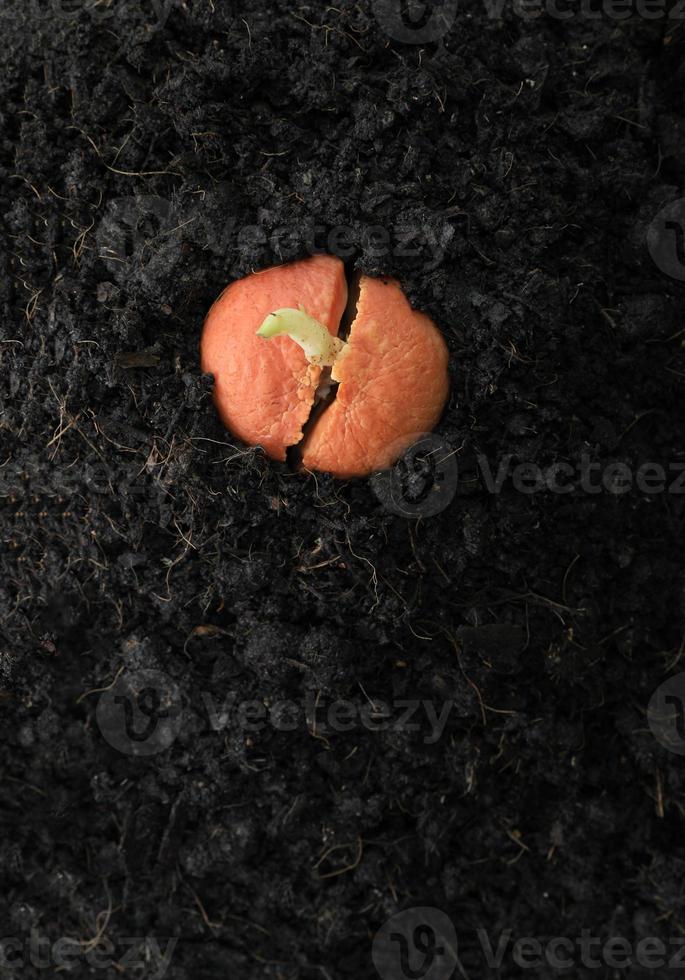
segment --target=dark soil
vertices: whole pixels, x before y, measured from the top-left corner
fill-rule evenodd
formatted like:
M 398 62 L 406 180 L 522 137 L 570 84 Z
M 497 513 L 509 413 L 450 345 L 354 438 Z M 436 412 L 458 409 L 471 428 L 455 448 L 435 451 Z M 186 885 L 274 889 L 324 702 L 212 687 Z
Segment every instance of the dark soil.
M 674 482 L 683 463 L 683 283 L 662 273 L 647 251 L 646 229 L 662 207 L 680 196 L 685 175 L 685 33 L 682 19 L 521 17 L 509 5 L 491 19 L 481 0 L 465 0 L 445 37 L 419 45 L 390 38 L 368 0 L 294 4 L 281 0 L 100 0 L 2 0 L 0 192 L 3 235 L 0 332 L 2 509 L 0 690 L 1 730 L 0 936 L 23 944 L 24 956 L 0 958 L 0 976 L 159 977 L 157 949 L 177 938 L 165 976 L 171 980 L 373 978 L 372 935 L 396 911 L 423 905 L 447 912 L 460 938 L 457 977 L 682 977 L 684 968 L 519 966 L 508 951 L 500 968 L 486 966 L 477 935 L 550 936 L 674 940 L 685 935 L 684 763 L 649 731 L 646 706 L 658 685 L 683 668 L 683 493 Z M 227 282 L 266 265 L 304 256 L 314 247 L 343 254 L 352 269 L 398 276 L 416 306 L 434 316 L 450 346 L 453 395 L 437 432 L 460 466 L 455 498 L 439 514 L 415 520 L 395 515 L 367 480 L 347 484 L 297 473 L 236 442 L 219 424 L 197 357 L 201 321 Z M 139 677 L 173 686 L 171 736 L 157 751 L 138 757 L 117 739 L 118 713 Z M 417 728 L 331 730 L 325 708 L 341 698 L 364 707 L 413 699 L 452 707 L 442 736 L 434 739 L 424 710 Z M 532 492 L 509 472 L 494 493 L 486 475 L 509 463 L 569 464 L 578 475 L 572 493 Z M 215 715 L 225 700 L 310 703 L 288 731 Z M 26 952 L 32 931 L 49 945 L 64 937 L 83 943 L 66 970 Z M 646 492 L 633 477 L 645 462 L 667 471 L 663 492 Z M 136 722 L 159 719 L 159 705 L 140 689 Z M 612 462 L 629 466 L 629 486 L 612 485 Z M 94 967 L 92 949 L 117 965 Z

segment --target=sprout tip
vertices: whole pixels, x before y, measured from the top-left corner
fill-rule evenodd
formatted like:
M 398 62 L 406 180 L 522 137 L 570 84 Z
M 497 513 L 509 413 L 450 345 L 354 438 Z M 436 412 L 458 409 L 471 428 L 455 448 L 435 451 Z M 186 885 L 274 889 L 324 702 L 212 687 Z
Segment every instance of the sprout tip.
M 330 334 L 325 326 L 307 314 L 304 308 L 301 304 L 299 309 L 287 308 L 280 309 L 268 315 L 257 331 L 257 336 L 267 339 L 279 336 L 287 335 L 302 348 L 309 362 L 320 367 L 332 366 L 338 358 L 346 345 L 342 340 Z

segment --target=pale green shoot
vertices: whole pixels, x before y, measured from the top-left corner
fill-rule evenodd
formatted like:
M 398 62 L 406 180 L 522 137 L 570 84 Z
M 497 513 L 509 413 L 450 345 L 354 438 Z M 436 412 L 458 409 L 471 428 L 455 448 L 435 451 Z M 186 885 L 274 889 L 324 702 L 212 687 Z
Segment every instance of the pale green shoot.
M 325 326 L 307 314 L 302 306 L 298 309 L 289 308 L 280 309 L 268 315 L 256 333 L 259 337 L 268 339 L 278 336 L 287 335 L 302 348 L 309 362 L 320 367 L 330 367 L 335 363 L 346 345 L 343 341 L 331 335 Z

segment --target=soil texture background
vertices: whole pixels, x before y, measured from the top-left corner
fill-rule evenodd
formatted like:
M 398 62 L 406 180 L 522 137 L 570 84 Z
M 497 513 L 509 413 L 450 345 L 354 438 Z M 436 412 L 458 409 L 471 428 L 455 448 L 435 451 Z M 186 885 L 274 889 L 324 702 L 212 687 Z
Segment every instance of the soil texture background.
M 647 231 L 663 207 L 680 198 L 685 171 L 685 30 L 676 17 L 530 16 L 465 0 L 444 33 L 423 43 L 393 28 L 392 3 L 225 0 L 1 0 L 0 135 L 0 486 L 0 941 L 10 938 L 0 976 L 157 977 L 165 948 L 168 980 L 371 980 L 373 935 L 389 917 L 412 907 L 444 912 L 459 936 L 455 977 L 683 977 L 685 966 L 656 972 L 641 963 L 523 967 L 508 948 L 499 967 L 484 962 L 481 937 L 595 937 L 674 942 L 685 935 L 684 761 L 650 730 L 647 707 L 658 686 L 683 670 L 683 282 L 650 258 Z M 452 394 L 436 436 L 452 463 L 435 476 L 443 508 L 427 516 L 418 474 L 402 485 L 420 516 L 399 516 L 377 484 L 300 474 L 235 441 L 219 423 L 197 351 L 203 318 L 225 284 L 252 271 L 310 254 L 314 248 L 342 255 L 350 270 L 397 276 L 415 306 L 432 316 L 449 342 Z M 80 944 L 59 970 L 46 950 L 60 938 Z M 345 701 L 358 713 L 345 731 L 330 720 L 329 707 Z M 665 484 L 639 478 L 647 463 L 664 469 Z M 390 723 L 369 724 L 371 706 L 388 705 Z M 409 723 L 399 721 L 404 701 L 422 702 Z M 44 939 L 40 960 L 28 949 L 31 936 Z M 382 980 L 411 975 L 381 969 Z

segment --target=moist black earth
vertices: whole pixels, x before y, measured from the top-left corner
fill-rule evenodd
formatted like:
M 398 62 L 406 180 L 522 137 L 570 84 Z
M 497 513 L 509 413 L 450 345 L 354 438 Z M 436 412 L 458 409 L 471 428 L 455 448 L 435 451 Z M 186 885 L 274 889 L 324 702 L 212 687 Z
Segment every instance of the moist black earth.
M 543 10 L 472 0 L 435 9 L 366 0 L 330 5 L 272 0 L 2 0 L 1 72 L 0 563 L 0 976 L 150 977 L 291 980 L 365 978 L 673 977 L 685 925 L 683 661 L 683 287 L 682 224 L 666 220 L 655 262 L 647 242 L 663 207 L 680 199 L 685 172 L 685 35 L 680 8 L 550 4 Z M 398 277 L 414 305 L 434 318 L 449 344 L 452 394 L 431 446 L 388 477 L 346 483 L 298 472 L 235 440 L 219 423 L 197 353 L 202 322 L 211 303 L 234 278 L 315 252 L 339 254 L 352 270 Z M 650 698 L 671 677 L 674 739 L 648 715 Z M 542 958 L 512 947 L 525 938 L 539 941 Z M 644 956 L 662 941 L 673 966 Z M 487 964 L 483 929 L 503 958 Z M 444 952 L 447 918 L 458 940 Z M 672 233 L 675 265 L 662 261 Z M 552 936 L 568 943 L 550 955 Z

